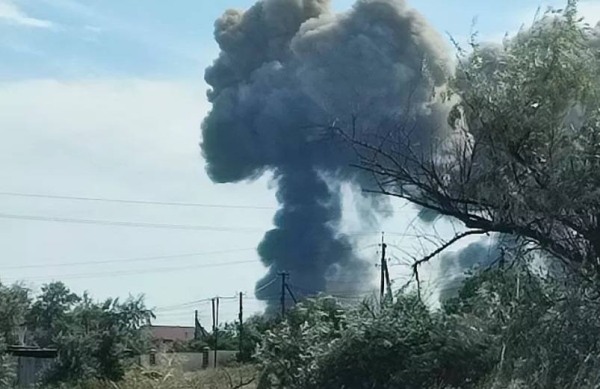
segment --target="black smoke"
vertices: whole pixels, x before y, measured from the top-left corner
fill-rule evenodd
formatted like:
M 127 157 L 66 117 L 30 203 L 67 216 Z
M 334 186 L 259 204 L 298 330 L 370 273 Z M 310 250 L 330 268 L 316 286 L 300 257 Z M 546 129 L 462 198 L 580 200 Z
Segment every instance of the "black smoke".
M 342 216 L 340 183 L 345 182 L 368 186 L 371 178 L 350 167 L 355 158 L 353 149 L 325 130 L 332 123 L 341 128 L 359 129 L 361 134 L 374 134 L 398 129 L 391 124 L 411 120 L 416 138 L 424 142 L 445 126 L 446 107 L 432 101 L 433 90 L 444 85 L 449 69 L 445 42 L 417 12 L 408 7 L 403 0 L 359 0 L 349 12 L 332 14 L 329 0 L 262 0 L 245 12 L 229 10 L 215 23 L 215 38 L 221 50 L 218 59 L 206 71 L 205 78 L 211 89 L 208 96 L 213 107 L 202 126 L 202 150 L 211 180 L 221 183 L 255 179 L 268 171 L 273 173 L 278 185 L 277 198 L 281 206 L 274 219 L 275 229 L 266 233 L 258 249 L 263 263 L 269 267 L 268 274 L 257 284 L 258 298 L 266 300 L 277 293 L 277 284 L 262 289 L 279 271 L 289 271 L 294 283 L 309 293 L 327 291 L 336 279 L 354 280 L 347 288 L 358 288 L 369 268 L 354 252 L 351 238 L 336 232 Z M 366 197 L 371 214 L 360 212 L 365 228 L 372 229 L 373 214 L 388 214 L 391 209 L 384 198 Z

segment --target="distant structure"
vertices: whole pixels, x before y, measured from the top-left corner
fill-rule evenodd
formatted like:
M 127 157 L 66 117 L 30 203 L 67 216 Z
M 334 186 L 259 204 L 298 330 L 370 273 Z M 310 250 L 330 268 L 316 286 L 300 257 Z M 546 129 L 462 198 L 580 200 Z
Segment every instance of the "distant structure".
M 173 344 L 177 342 L 185 342 L 190 341 L 195 339 L 196 329 L 195 327 L 183 326 L 160 326 L 152 325 L 148 327 L 153 341 L 165 345 L 169 345 Z
M 170 366 L 175 362 L 184 372 L 191 372 L 218 366 L 225 366 L 230 362 L 235 361 L 238 351 L 230 350 L 210 350 L 207 346 L 201 351 L 193 351 L 185 352 L 177 351 L 171 347 L 178 343 L 183 343 L 195 340 L 206 340 L 208 333 L 200 323 L 196 316 L 195 327 L 187 326 L 171 326 L 151 325 L 147 327 L 155 347 L 147 354 L 140 356 L 139 361 L 140 365 L 149 368 L 161 366 Z

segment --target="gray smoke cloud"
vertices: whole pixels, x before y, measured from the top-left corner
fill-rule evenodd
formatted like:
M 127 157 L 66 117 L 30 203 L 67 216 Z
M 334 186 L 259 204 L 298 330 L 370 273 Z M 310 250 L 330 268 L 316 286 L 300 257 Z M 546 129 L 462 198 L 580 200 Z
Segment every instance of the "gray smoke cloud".
M 438 284 L 440 302 L 455 296 L 458 292 L 463 282 L 469 276 L 468 271 L 474 271 L 488 268 L 499 261 L 499 259 L 502 254 L 502 248 L 505 243 L 502 239 L 494 238 L 492 239 L 482 239 L 476 242 L 470 244 L 464 248 L 455 252 L 449 252 L 440 256 L 440 263 L 439 276 L 442 281 Z
M 351 182 L 360 186 L 369 186 L 370 178 L 349 166 L 356 156 L 351 147 L 323 133 L 323 127 L 334 122 L 340 127 L 349 128 L 354 125 L 364 134 L 376 134 L 393 129 L 396 123 L 409 120 L 414 124 L 413 133 L 423 144 L 446 124 L 446 108 L 431 101 L 434 88 L 443 86 L 451 69 L 444 41 L 417 12 L 408 7 L 404 0 L 359 0 L 349 12 L 332 14 L 329 0 L 262 0 L 246 11 L 229 10 L 215 23 L 215 38 L 221 50 L 218 59 L 206 70 L 205 78 L 211 89 L 208 96 L 213 107 L 202 126 L 202 152 L 207 162 L 207 172 L 213 181 L 221 183 L 255 179 L 268 171 L 273 173 L 278 185 L 277 198 L 281 206 L 274 219 L 275 229 L 266 233 L 258 251 L 269 272 L 257 285 L 257 298 L 267 300 L 278 294 L 277 284 L 264 287 L 280 271 L 290 271 L 293 282 L 309 294 L 331 290 L 336 279 L 355 280 L 348 288 L 357 288 L 370 266 L 361 260 L 353 250 L 352 240 L 336 231 L 342 216 L 340 182 Z M 359 196 L 368 205 L 359 207 L 364 226 L 372 230 L 373 214 L 386 215 L 392 211 L 384 198 Z

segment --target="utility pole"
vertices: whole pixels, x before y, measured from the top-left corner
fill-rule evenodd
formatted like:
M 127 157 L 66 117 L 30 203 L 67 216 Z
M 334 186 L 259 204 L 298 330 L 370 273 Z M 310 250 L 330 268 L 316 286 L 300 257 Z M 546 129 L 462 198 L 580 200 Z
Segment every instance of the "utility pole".
M 382 250 L 381 252 L 380 275 L 380 305 L 383 305 L 383 302 L 385 290 L 385 268 L 384 264 L 385 260 L 385 250 L 386 246 L 384 242 L 383 233 L 382 234 L 382 242 L 381 246 Z
M 241 291 L 239 294 L 239 358 L 243 357 L 242 356 L 243 340 L 243 294 Z
M 194 335 L 194 340 L 198 340 L 200 337 L 198 325 L 199 321 L 198 319 L 199 315 L 198 310 L 195 310 L 195 314 L 194 327 L 195 328 Z
M 391 283 L 389 272 L 387 264 L 386 253 L 387 245 L 385 242 L 385 236 L 382 231 L 381 256 L 381 261 L 380 265 L 381 269 L 380 280 L 380 304 L 383 305 L 384 298 L 386 291 L 387 286 L 387 292 L 391 298 L 393 298 L 392 294 Z
M 217 366 L 217 361 L 218 339 L 218 328 L 219 322 L 218 318 L 219 310 L 219 297 L 217 297 L 212 299 L 212 314 L 213 324 L 214 346 L 214 359 L 213 364 L 215 369 Z
M 290 288 L 288 283 L 287 285 L 286 283 L 286 288 L 292 299 L 295 305 L 296 304 L 298 303 L 298 302 L 294 294 Z
M 281 282 L 281 294 L 280 298 L 281 308 L 281 313 L 282 317 L 285 316 L 286 306 L 286 302 L 285 297 L 287 286 L 287 278 L 290 274 L 284 271 L 277 274 L 281 277 L 282 284 Z

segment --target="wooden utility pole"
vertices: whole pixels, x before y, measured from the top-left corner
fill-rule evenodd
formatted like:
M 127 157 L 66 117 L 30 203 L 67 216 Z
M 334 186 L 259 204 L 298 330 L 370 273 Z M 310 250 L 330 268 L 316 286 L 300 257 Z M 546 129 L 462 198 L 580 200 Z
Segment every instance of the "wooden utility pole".
M 243 294 L 241 291 L 239 294 L 239 358 L 242 358 L 243 338 Z
M 198 310 L 195 310 L 195 315 L 194 326 L 195 330 L 194 331 L 194 340 L 198 340 L 200 337 L 198 325 L 199 321 L 199 314 Z
M 385 258 L 385 250 L 386 246 L 384 242 L 383 235 L 382 233 L 381 255 L 380 270 L 380 305 L 383 305 L 383 302 L 385 290 L 385 264 L 384 266 Z
M 385 236 L 382 232 L 381 255 L 381 261 L 380 265 L 381 269 L 380 276 L 380 303 L 382 306 L 386 292 L 387 287 L 387 292 L 390 297 L 393 298 L 392 293 L 391 282 L 388 268 L 387 263 L 386 253 L 387 245 L 385 242 Z
M 280 299 L 281 309 L 281 313 L 282 317 L 285 316 L 286 306 L 286 302 L 285 298 L 287 286 L 287 278 L 290 274 L 284 271 L 277 274 L 281 277 L 281 292 Z
M 298 302 L 294 294 L 290 288 L 289 285 L 289 283 L 287 283 L 286 286 L 286 288 L 292 299 L 295 305 L 296 304 L 298 303 Z
M 217 366 L 217 361 L 218 339 L 218 328 L 219 322 L 218 318 L 219 310 L 219 297 L 217 297 L 212 299 L 212 314 L 213 324 L 214 346 L 214 359 L 213 364 L 215 369 Z

